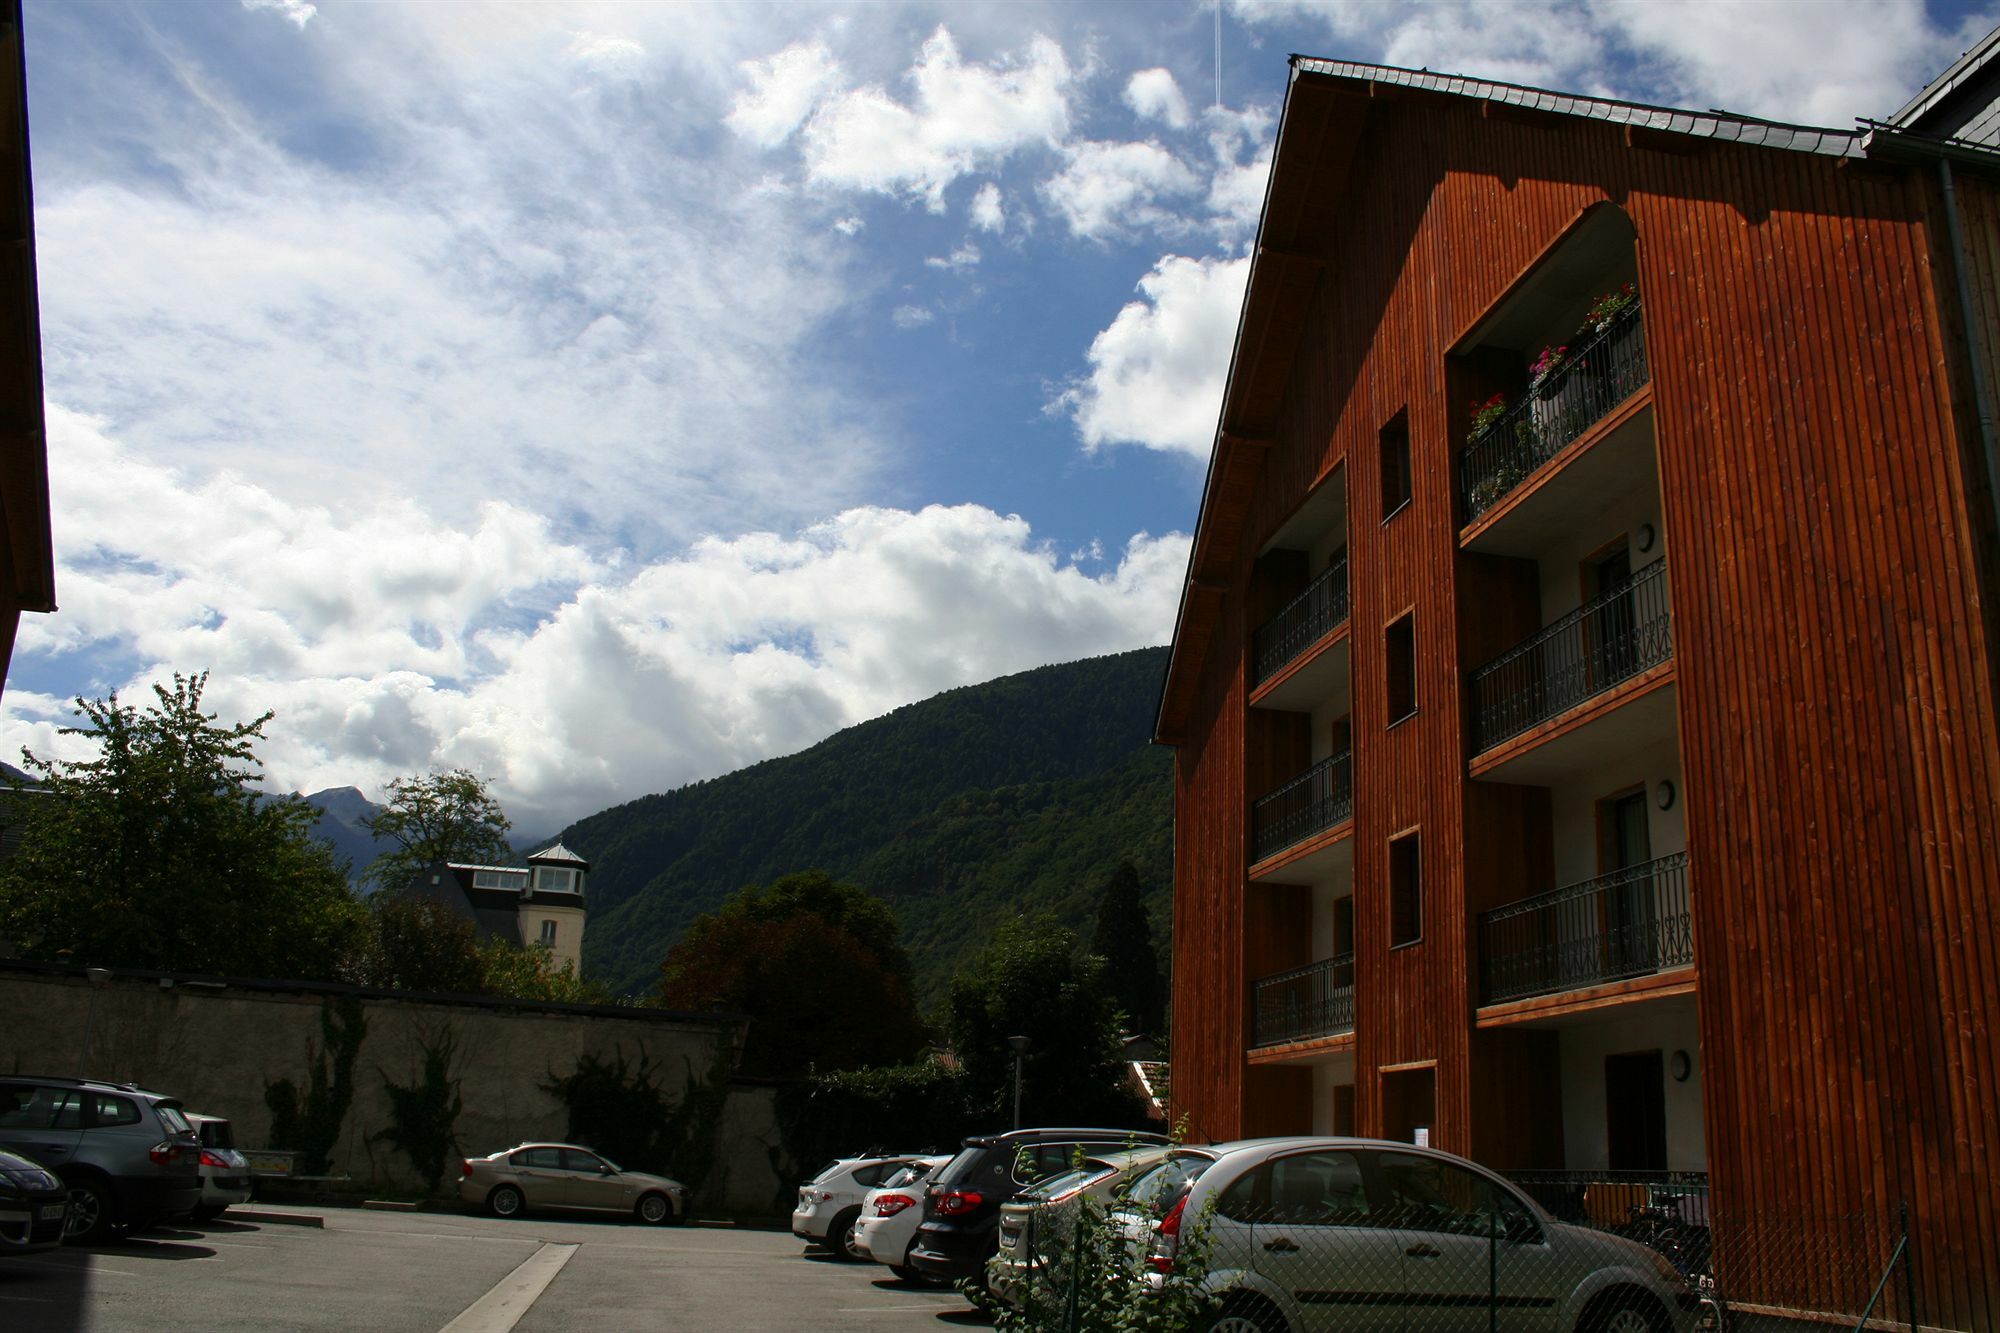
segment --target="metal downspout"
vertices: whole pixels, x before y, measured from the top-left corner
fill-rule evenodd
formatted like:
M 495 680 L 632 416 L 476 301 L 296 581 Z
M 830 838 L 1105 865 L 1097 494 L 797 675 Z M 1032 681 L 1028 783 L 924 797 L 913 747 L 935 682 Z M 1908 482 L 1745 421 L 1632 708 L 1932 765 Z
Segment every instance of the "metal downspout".
M 1996 447 L 1994 407 L 1985 372 L 1985 355 L 1969 287 L 1967 254 L 1949 158 L 1939 156 L 1938 169 L 1944 199 L 1947 228 L 1951 244 L 1955 286 L 1970 359 L 1978 426 L 1983 452 L 1990 504 L 1994 512 L 1995 531 L 2000 533 L 2000 447 Z

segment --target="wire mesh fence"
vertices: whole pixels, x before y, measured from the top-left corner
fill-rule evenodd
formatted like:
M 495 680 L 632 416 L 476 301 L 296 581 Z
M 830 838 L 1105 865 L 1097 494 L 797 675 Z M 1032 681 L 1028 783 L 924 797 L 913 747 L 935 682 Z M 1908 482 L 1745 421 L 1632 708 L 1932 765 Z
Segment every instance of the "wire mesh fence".
M 1330 1152 L 1300 1157 L 1211 1193 L 1196 1215 L 1173 1211 L 1170 1194 L 1143 1205 L 1083 1198 L 1010 1209 L 989 1276 L 1000 1328 L 1056 1331 L 1218 1329 L 1228 1333 L 1305 1333 L 1309 1331 L 1685 1333 L 1700 1329 L 1750 1333 L 1782 1329 L 1933 1329 L 1915 1300 L 1921 1252 L 1900 1208 L 1847 1216 L 1767 1212 L 1740 1215 L 1715 1208 L 1699 1178 L 1546 1172 L 1514 1182 L 1539 1208 L 1471 1173 L 1440 1169 L 1436 1159 L 1382 1154 L 1365 1169 Z

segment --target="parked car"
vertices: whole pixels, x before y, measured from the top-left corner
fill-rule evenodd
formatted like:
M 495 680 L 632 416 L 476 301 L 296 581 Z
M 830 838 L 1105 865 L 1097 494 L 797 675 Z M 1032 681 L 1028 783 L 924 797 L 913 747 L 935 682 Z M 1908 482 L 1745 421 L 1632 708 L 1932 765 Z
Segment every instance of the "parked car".
M 651 1225 L 685 1220 L 688 1191 L 684 1185 L 667 1177 L 623 1169 L 589 1148 L 566 1144 L 528 1143 L 463 1162 L 459 1190 L 461 1201 L 503 1218 L 516 1217 L 533 1208 L 628 1213 Z
M 855 1230 L 860 1220 L 865 1195 L 918 1156 L 908 1153 L 836 1159 L 821 1169 L 812 1180 L 800 1187 L 792 1221 L 792 1234 L 811 1245 L 823 1245 L 850 1262 L 866 1257 L 855 1248 Z
M 997 1251 L 988 1264 L 988 1290 L 998 1299 L 1018 1307 L 1025 1305 L 1026 1292 L 1039 1274 L 1050 1246 L 1062 1244 L 1075 1220 L 1072 1210 L 1085 1199 L 1106 1206 L 1166 1157 L 1170 1149 L 1165 1145 L 1154 1144 L 1090 1156 L 1074 1167 L 1034 1185 L 1000 1208 Z
M 1446 1333 L 1486 1328 L 1490 1301 L 1506 1310 L 1504 1327 L 1526 1333 L 1684 1333 L 1696 1327 L 1700 1302 L 1665 1257 L 1637 1242 L 1556 1221 L 1514 1186 L 1475 1164 L 1445 1153 L 1398 1143 L 1346 1138 L 1294 1138 L 1235 1145 L 1222 1152 L 1188 1187 L 1153 1229 L 1148 1258 L 1157 1282 L 1173 1272 L 1183 1228 L 1206 1224 L 1209 1289 L 1223 1293 L 1223 1324 L 1235 1333 L 1360 1333 L 1407 1326 Z
M 54 1174 L 38 1164 L 15 1153 L 0 1151 L 0 1256 L 20 1254 L 59 1246 L 64 1238 L 70 1192 Z
M 960 1151 L 925 1187 L 924 1217 L 909 1253 L 909 1265 L 925 1276 L 951 1283 L 965 1277 L 984 1284 L 988 1259 L 996 1252 L 999 1209 L 1023 1190 L 1052 1175 L 1068 1170 L 1078 1153 L 1100 1153 L 1149 1144 L 1167 1144 L 1166 1138 L 1156 1133 L 1106 1128 L 1037 1128 L 966 1139 Z
M 128 1084 L 54 1076 L 0 1075 L 0 1149 L 18 1153 L 54 1173 L 70 1192 L 66 1238 L 80 1242 L 100 1241 L 119 1231 L 190 1213 L 200 1202 L 199 1143 L 192 1128 L 172 1098 Z
M 223 1214 L 229 1207 L 245 1203 L 251 1198 L 253 1179 L 247 1159 L 235 1147 L 231 1122 L 224 1118 L 185 1111 L 186 1117 L 195 1130 L 200 1143 L 199 1168 L 201 1183 L 200 1202 L 191 1214 L 196 1222 L 210 1221 Z
M 921 1281 L 921 1275 L 908 1265 L 907 1255 L 923 1213 L 923 1183 L 938 1169 L 951 1159 L 947 1156 L 933 1156 L 910 1161 L 865 1195 L 852 1233 L 854 1248 L 861 1256 L 889 1266 L 894 1275 L 906 1281 Z

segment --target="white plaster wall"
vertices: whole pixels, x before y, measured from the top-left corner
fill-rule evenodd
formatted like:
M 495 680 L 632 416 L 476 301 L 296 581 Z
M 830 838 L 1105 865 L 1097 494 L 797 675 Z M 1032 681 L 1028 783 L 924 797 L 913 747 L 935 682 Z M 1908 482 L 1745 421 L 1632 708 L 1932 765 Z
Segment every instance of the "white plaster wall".
M 1334 1132 L 1333 1090 L 1336 1086 L 1353 1084 L 1355 1080 L 1354 1062 L 1352 1055 L 1339 1055 L 1322 1064 L 1314 1066 L 1312 1072 L 1313 1108 L 1312 1134 L 1329 1135 Z
M 1666 1071 L 1663 1075 L 1668 1170 L 1706 1170 L 1702 1104 L 1703 1067 L 1696 1010 L 1691 999 L 1647 1004 L 1618 1019 L 1562 1029 L 1560 1040 L 1566 1168 L 1573 1170 L 1608 1169 L 1604 1057 L 1650 1050 L 1661 1050 Z M 1672 1055 L 1675 1050 L 1686 1050 L 1692 1059 L 1693 1071 L 1684 1083 L 1671 1078 Z
M 586 919 L 585 911 L 573 908 L 528 903 L 519 908 L 519 926 L 522 942 L 528 946 L 540 942 L 542 921 L 553 920 L 557 923 L 552 959 L 558 967 L 565 963 L 574 964 L 578 974 L 582 975 L 581 946 Z
M 1649 477 L 1645 485 L 1614 499 L 1587 524 L 1562 537 L 1537 555 L 1542 621 L 1545 625 L 1578 608 L 1583 602 L 1583 561 L 1623 535 L 1627 537 L 1634 572 L 1666 555 L 1666 539 L 1656 481 Z M 1641 525 L 1650 525 L 1655 533 L 1653 549 L 1643 552 L 1638 549 L 1638 532 Z
M 1659 857 L 1686 849 L 1684 785 L 1677 737 L 1668 736 L 1653 744 L 1584 770 L 1550 789 L 1555 881 L 1558 887 L 1589 879 L 1601 874 L 1597 801 L 1644 783 L 1647 790 L 1648 834 L 1652 856 Z M 1672 809 L 1661 811 L 1657 799 L 1662 781 L 1671 783 L 1675 794 Z

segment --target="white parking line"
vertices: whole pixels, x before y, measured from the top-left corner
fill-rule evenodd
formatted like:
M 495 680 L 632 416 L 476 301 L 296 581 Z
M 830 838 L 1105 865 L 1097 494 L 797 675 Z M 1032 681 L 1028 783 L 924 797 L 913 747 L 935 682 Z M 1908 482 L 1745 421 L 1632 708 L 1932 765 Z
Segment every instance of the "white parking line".
M 508 1333 L 533 1305 L 549 1284 L 581 1246 L 577 1244 L 550 1244 L 544 1245 L 444 1328 L 441 1333 Z

